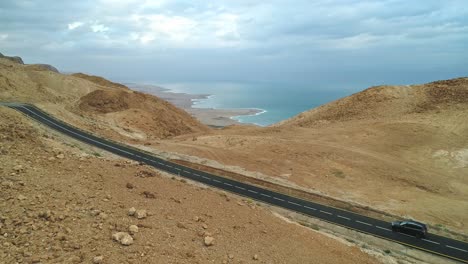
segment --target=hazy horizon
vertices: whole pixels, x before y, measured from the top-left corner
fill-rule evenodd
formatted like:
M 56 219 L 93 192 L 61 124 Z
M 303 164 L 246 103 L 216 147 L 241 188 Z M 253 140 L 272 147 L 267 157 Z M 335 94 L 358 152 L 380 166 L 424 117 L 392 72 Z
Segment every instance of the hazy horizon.
M 397 0 L 379 1 L 328 0 L 318 1 L 285 1 L 275 0 L 262 3 L 250 1 L 138 1 L 134 0 L 116 1 L 109 0 L 69 2 L 43 1 L 7 1 L 0 2 L 0 53 L 20 56 L 28 63 L 45 63 L 55 65 L 60 71 L 84 72 L 122 82 L 213 82 L 217 81 L 282 83 L 307 87 L 311 89 L 341 89 L 356 90 L 379 84 L 410 84 L 467 76 L 468 4 L 460 0 L 438 1 L 401 1 Z

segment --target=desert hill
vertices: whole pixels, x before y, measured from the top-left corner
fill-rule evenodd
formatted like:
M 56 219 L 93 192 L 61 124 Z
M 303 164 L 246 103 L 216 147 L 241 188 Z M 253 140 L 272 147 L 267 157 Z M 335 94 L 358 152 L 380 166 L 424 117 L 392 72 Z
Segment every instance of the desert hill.
M 179 153 L 179 158 L 255 177 L 261 177 L 270 181 L 307 190 L 354 204 L 367 206 L 402 217 L 409 217 L 428 222 L 432 226 L 466 233 L 468 220 L 468 200 L 468 124 L 466 120 L 468 113 L 468 77 L 417 85 L 403 86 L 384 86 L 374 87 L 303 113 L 290 119 L 267 128 L 233 127 L 198 137 L 195 141 L 191 138 L 182 136 L 159 145 L 159 149 Z
M 0 259 L 6 263 L 306 263 L 374 263 L 394 261 L 394 257 L 380 249 L 356 246 L 357 242 L 349 242 L 328 233 L 289 222 L 268 206 L 189 182 L 141 164 L 114 156 L 49 130 L 12 109 L 0 106 L 0 211 L 0 228 L 1 238 Z M 169 138 L 186 134 L 195 139 L 194 132 L 207 135 L 209 130 L 183 111 L 156 97 L 134 91 L 99 77 L 80 74 L 72 76 L 60 74 L 52 67 L 24 65 L 14 60 L 0 58 L 0 100 L 33 103 L 70 123 L 102 135 L 129 143 L 147 144 L 162 142 L 161 138 Z
M 432 82 L 425 85 L 403 86 L 384 86 L 372 87 L 350 96 L 302 113 L 295 117 L 277 124 L 277 126 L 290 126 L 309 127 L 336 122 L 341 122 L 355 120 L 397 120 L 413 114 L 426 114 L 430 115 L 441 111 L 459 108 L 464 109 L 468 103 L 468 77 L 449 80 Z
M 233 196 L 191 184 L 140 164 L 112 156 L 66 137 L 53 133 L 12 109 L 0 107 L 0 198 L 1 263 L 223 263 L 307 263 L 311 260 L 321 263 L 379 263 L 379 259 L 389 258 L 380 253 L 377 258 L 364 252 L 357 246 L 341 242 L 311 229 L 287 222 L 276 216 L 267 208 Z M 116 234 L 126 234 L 127 242 L 115 241 Z M 131 208 L 137 208 L 138 214 L 133 216 L 128 214 Z
M 67 75 L 61 74 L 51 66 L 37 64 L 33 65 L 25 65 L 9 58 L 4 57 L 0 59 L 0 99 L 4 101 L 17 101 L 34 103 L 73 124 L 116 139 L 130 140 L 137 141 L 147 139 L 158 139 L 177 136 L 179 135 L 206 131 L 209 129 L 200 123 L 186 112 L 175 107 L 169 103 L 154 96 L 129 90 L 126 86 L 108 81 L 101 77 L 80 74 Z

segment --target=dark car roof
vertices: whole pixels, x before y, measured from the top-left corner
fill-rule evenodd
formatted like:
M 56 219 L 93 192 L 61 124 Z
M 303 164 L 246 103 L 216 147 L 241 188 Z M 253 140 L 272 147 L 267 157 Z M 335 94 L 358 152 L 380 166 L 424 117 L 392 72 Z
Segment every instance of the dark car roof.
M 421 226 L 425 229 L 427 229 L 427 226 L 423 223 L 417 221 L 411 220 L 407 220 L 400 222 L 403 223 L 410 223 L 415 224 Z

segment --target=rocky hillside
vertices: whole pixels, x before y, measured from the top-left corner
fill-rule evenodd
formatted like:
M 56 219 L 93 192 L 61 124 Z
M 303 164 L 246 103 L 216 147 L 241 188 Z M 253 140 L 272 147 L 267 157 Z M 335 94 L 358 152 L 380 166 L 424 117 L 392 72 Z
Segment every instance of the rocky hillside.
M 223 169 L 256 177 L 261 173 L 261 177 L 329 196 L 353 204 L 360 204 L 403 217 L 419 219 L 434 225 L 467 233 L 468 214 L 464 213 L 468 210 L 468 141 L 468 77 L 417 85 L 405 86 L 384 86 L 374 87 L 303 113 L 272 127 L 258 128 L 234 127 L 198 137 L 195 142 L 191 136 L 159 145 L 157 149 L 184 154 L 181 158 L 204 164 L 208 163 Z
M 330 103 L 300 114 L 297 116 L 280 123 L 279 126 L 288 126 L 311 127 L 322 124 L 355 120 L 397 120 L 416 113 L 428 115 L 438 114 L 441 111 L 449 111 L 457 109 L 465 109 L 468 105 L 468 78 L 460 78 L 450 80 L 438 81 L 422 85 L 392 86 L 382 86 L 372 87 L 350 96 Z
M 261 206 L 234 196 L 200 187 L 137 163 L 107 155 L 69 138 L 52 133 L 13 110 L 0 106 L 0 263 L 207 263 L 307 263 L 312 260 L 322 263 L 378 263 L 377 258 L 361 251 L 359 247 L 336 240 L 317 231 L 284 221 L 269 211 L 268 207 Z M 389 258 L 380 253 L 380 258 Z
M 159 139 L 186 134 L 208 131 L 207 127 L 203 125 L 183 110 L 178 109 L 169 103 L 154 96 L 132 91 L 123 85 L 112 82 L 100 77 L 83 74 L 63 75 L 51 66 L 41 64 L 29 65 L 23 65 L 21 58 L 13 59 L 3 56 L 0 60 L 0 100 L 9 101 L 27 102 L 37 104 L 56 115 L 75 125 L 118 140 L 130 140 L 137 141 L 150 138 Z

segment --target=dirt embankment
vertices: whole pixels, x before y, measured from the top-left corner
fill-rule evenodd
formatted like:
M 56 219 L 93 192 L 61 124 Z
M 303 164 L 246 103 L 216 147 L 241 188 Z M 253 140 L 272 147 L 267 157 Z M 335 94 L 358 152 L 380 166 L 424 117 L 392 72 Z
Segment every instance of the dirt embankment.
M 0 100 L 11 101 L 27 102 L 36 104 L 52 114 L 74 125 L 117 140 L 140 142 L 151 139 L 155 140 L 187 134 L 205 132 L 210 131 L 207 127 L 199 122 L 189 114 L 175 107 L 171 104 L 154 96 L 132 91 L 123 85 L 111 82 L 101 77 L 87 75 L 81 73 L 70 75 L 61 74 L 51 69 L 37 65 L 25 65 L 0 57 Z
M 363 252 L 359 248 L 333 239 L 313 230 L 289 223 L 273 215 L 267 208 L 248 201 L 171 178 L 163 173 L 141 165 L 111 156 L 103 158 L 105 154 L 65 137 L 46 130 L 11 109 L 0 107 L 0 240 L 0 258 L 2 263 L 235 263 L 378 263 L 377 259 Z
M 263 128 L 234 127 L 195 137 L 182 136 L 160 143 L 157 149 L 179 154 L 172 157 L 214 166 L 221 169 L 265 179 L 304 188 L 316 193 L 383 211 L 405 218 L 412 218 L 424 221 L 441 230 L 448 229 L 467 235 L 468 209 L 468 177 L 468 124 L 465 119 L 468 114 L 468 77 L 419 85 L 403 86 L 382 86 L 370 88 L 351 96 L 311 110 L 271 127 Z

